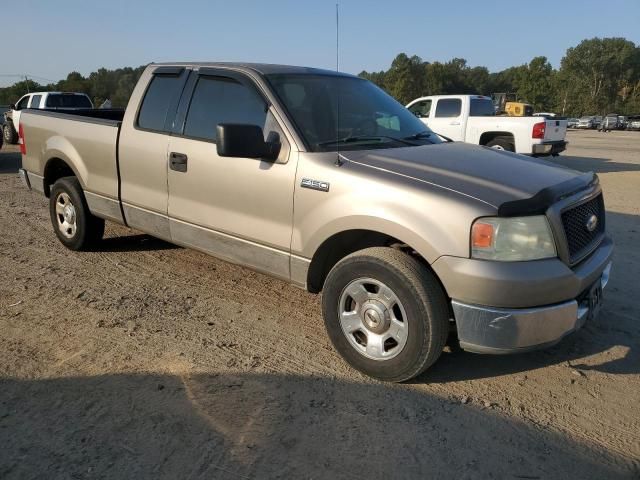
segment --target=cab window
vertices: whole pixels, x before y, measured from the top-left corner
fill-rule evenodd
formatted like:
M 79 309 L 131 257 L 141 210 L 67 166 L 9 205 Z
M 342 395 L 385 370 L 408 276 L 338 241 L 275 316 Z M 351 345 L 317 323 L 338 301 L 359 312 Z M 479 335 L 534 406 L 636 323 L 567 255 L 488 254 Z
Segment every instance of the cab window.
M 422 100 L 410 106 L 409 109 L 411 112 L 419 118 L 428 118 L 430 112 L 432 101 L 430 100 Z
M 33 95 L 32 99 L 31 100 L 30 108 L 35 109 L 39 108 L 40 106 L 42 96 L 40 95 Z
M 183 84 L 183 78 L 178 75 L 154 75 L 145 95 L 138 116 L 137 124 L 141 128 L 149 130 L 161 132 L 167 130 L 166 124 L 170 124 L 173 119 L 168 117 L 173 104 L 175 105 L 181 93 Z
M 30 97 L 28 94 L 27 96 L 25 96 L 18 102 L 16 106 L 16 110 L 20 110 L 26 108 L 28 108 L 27 107 Z
M 461 112 L 461 99 L 439 99 L 436 106 L 435 117 L 446 117 L 444 118 L 458 117 Z
M 199 78 L 194 90 L 187 114 L 184 131 L 185 136 L 216 142 L 217 124 L 224 123 L 248 124 L 264 127 L 267 116 L 267 105 L 256 90 L 234 79 L 227 77 L 203 75 Z

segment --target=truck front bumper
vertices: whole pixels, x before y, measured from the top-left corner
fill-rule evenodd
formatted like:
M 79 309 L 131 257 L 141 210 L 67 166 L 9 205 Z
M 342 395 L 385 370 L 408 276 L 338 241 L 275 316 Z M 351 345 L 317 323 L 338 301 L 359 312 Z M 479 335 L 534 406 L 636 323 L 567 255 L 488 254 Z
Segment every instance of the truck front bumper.
M 568 142 L 566 141 L 553 141 L 551 142 L 545 142 L 538 144 L 534 144 L 532 153 L 535 155 L 555 155 L 565 150 L 567 146 Z
M 608 282 L 611 266 L 611 261 L 606 267 L 599 279 L 576 299 L 553 305 L 534 308 L 514 309 L 493 308 L 452 301 L 460 345 L 462 349 L 476 353 L 505 354 L 522 352 L 547 347 L 558 342 L 567 335 L 581 328 L 588 319 L 592 319 L 599 313 L 602 297 L 602 291 Z
M 523 262 L 498 262 L 447 256 L 440 257 L 432 266 L 450 297 L 460 345 L 465 350 L 480 353 L 512 353 L 542 348 L 556 343 L 568 334 L 580 328 L 588 319 L 596 316 L 599 309 L 602 289 L 609 281 L 614 244 L 610 237 L 605 236 L 599 246 L 583 261 L 571 268 L 558 258 Z

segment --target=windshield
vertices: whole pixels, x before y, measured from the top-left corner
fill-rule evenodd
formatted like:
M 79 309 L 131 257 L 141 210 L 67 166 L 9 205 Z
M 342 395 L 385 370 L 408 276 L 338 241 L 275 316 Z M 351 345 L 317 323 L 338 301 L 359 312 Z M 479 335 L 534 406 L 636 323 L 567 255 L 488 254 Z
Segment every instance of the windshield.
M 51 94 L 47 97 L 46 106 L 50 108 L 92 108 L 91 102 L 85 95 L 67 94 Z
M 433 133 L 414 115 L 389 95 L 369 81 L 355 77 L 307 74 L 270 74 L 267 78 L 288 112 L 310 150 L 316 152 L 323 151 L 352 150 L 375 148 L 390 148 L 421 145 L 443 142 Z

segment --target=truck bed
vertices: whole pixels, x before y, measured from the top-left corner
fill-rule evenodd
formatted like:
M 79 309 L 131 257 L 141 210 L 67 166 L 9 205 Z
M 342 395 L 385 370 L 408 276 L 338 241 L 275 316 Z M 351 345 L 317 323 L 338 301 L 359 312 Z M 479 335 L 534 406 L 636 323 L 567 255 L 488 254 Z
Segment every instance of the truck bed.
M 91 209 L 95 206 L 108 218 L 121 221 L 122 217 L 119 206 L 119 174 L 117 160 L 117 149 L 124 110 L 118 109 L 48 110 L 24 110 L 20 122 L 29 126 L 25 134 L 26 155 L 23 155 L 23 167 L 29 174 L 28 180 L 33 188 L 47 193 L 48 186 L 45 180 L 48 168 L 56 168 L 54 159 L 60 159 L 68 165 L 73 165 L 74 171 L 82 186 L 88 203 Z

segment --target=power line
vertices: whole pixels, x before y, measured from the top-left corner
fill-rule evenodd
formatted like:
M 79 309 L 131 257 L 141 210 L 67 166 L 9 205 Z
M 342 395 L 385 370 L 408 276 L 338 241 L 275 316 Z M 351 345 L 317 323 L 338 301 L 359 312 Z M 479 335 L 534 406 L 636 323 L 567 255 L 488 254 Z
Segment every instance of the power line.
M 36 75 L 28 74 L 22 73 L 24 74 L 0 74 L 0 77 L 11 77 L 22 78 L 26 77 L 35 79 L 42 80 L 53 83 L 57 82 L 59 80 L 48 79 L 50 78 L 43 77 Z

